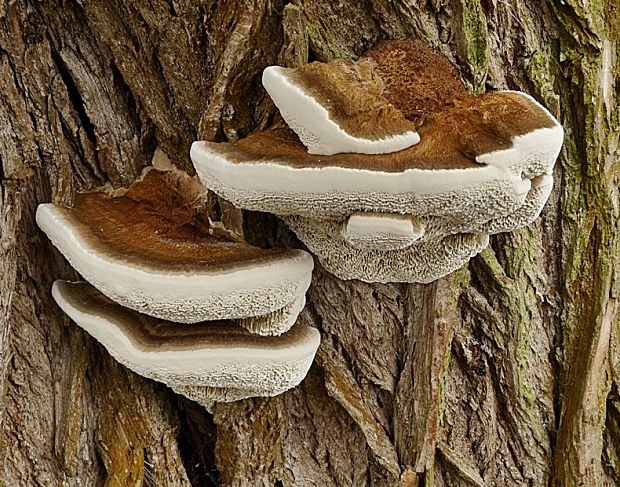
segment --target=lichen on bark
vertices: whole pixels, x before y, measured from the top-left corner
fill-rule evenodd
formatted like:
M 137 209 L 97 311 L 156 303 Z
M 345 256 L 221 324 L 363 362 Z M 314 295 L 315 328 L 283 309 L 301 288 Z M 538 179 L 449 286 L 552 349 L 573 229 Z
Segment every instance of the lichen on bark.
M 171 485 L 394 486 L 503 485 L 612 486 L 619 482 L 620 282 L 620 109 L 620 14 L 613 1 L 465 0 L 331 2 L 324 0 L 202 2 L 198 0 L 64 0 L 60 3 L 0 0 L 0 166 L 0 422 L 0 485 Z M 48 293 L 53 279 L 78 277 L 36 229 L 33 213 L 39 202 L 71 203 L 75 191 L 104 184 L 125 185 L 149 163 L 157 147 L 181 168 L 191 170 L 187 149 L 195 137 L 230 141 L 278 122 L 276 110 L 260 85 L 261 69 L 276 62 L 291 66 L 338 57 L 355 58 L 381 39 L 407 35 L 424 39 L 454 61 L 471 90 L 521 89 L 534 95 L 561 120 L 568 136 L 554 174 L 555 188 L 540 220 L 527 229 L 494 237 L 490 247 L 455 274 L 429 285 L 373 284 L 339 281 L 318 266 L 302 319 L 319 328 L 323 338 L 317 361 L 301 386 L 278 397 L 217 405 L 213 415 L 120 367 L 97 344 L 61 315 Z M 212 197 L 213 214 L 253 242 L 264 246 L 301 246 L 276 217 L 240 211 Z

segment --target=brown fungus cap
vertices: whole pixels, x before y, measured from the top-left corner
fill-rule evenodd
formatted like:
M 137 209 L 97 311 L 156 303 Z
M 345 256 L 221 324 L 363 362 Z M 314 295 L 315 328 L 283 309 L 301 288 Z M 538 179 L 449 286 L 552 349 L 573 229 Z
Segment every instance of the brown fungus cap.
M 203 143 L 204 148 L 217 154 L 232 164 L 256 164 L 261 162 L 286 166 L 294 169 L 319 168 L 339 168 L 394 173 L 415 169 L 425 170 L 479 169 L 484 165 L 477 161 L 478 156 L 512 148 L 514 139 L 540 129 L 558 127 L 557 123 L 549 113 L 532 99 L 520 93 L 511 91 L 488 93 L 478 97 L 472 96 L 453 101 L 450 106 L 442 111 L 424 115 L 426 121 L 417 129 L 422 139 L 419 143 L 401 151 L 388 154 L 349 154 L 323 155 L 309 154 L 297 136 L 290 129 L 276 129 L 254 133 L 234 143 Z M 196 167 L 200 174 L 200 159 L 194 158 Z
M 295 256 L 298 252 L 294 250 L 278 249 L 263 249 L 250 245 L 232 232 L 211 223 L 203 206 L 204 188 L 174 173 L 152 170 L 126 190 L 116 195 L 101 191 L 86 192 L 76 195 L 74 207 L 61 209 L 93 248 L 100 252 L 141 265 L 147 265 L 164 270 L 178 271 L 182 270 L 193 271 L 207 266 L 212 270 L 224 271 L 272 260 Z
M 299 323 L 283 335 L 267 337 L 255 335 L 229 321 L 188 324 L 179 324 L 147 316 L 119 305 L 103 295 L 88 283 L 56 281 L 51 292 L 58 304 L 71 319 L 96 339 L 121 363 L 140 375 L 163 382 L 176 390 L 184 390 L 191 387 L 206 388 L 203 392 L 208 397 L 209 387 L 219 390 L 218 400 L 227 390 L 233 398 L 237 389 L 245 393 L 252 389 L 256 395 L 274 395 L 295 386 L 304 378 L 317 350 L 320 338 L 317 330 Z
M 342 59 L 327 63 L 314 62 L 297 68 L 267 67 L 263 74 L 263 84 L 287 123 L 297 134 L 300 140 L 311 154 L 331 155 L 341 153 L 353 153 L 378 154 L 398 151 L 417 143 L 419 139 L 413 123 L 405 119 L 402 113 L 382 96 L 383 83 L 374 70 L 372 63 L 368 61 L 356 62 Z
M 279 323 L 265 321 L 257 332 L 280 333 L 290 327 L 303 304 L 305 292 L 311 277 L 312 258 L 301 250 L 262 249 L 249 245 L 237 236 L 210 222 L 203 207 L 205 190 L 196 179 L 179 172 L 159 171 L 153 169 L 125 190 L 112 192 L 90 191 L 77 195 L 73 209 L 48 204 L 39 206 L 36 220 L 53 242 L 84 277 L 113 300 L 138 311 L 174 321 L 187 322 L 226 318 L 246 320 L 277 313 Z
M 209 148 L 217 152 L 233 164 L 253 164 L 263 161 L 299 169 L 333 167 L 394 173 L 414 169 L 430 170 L 480 168 L 476 156 L 512 147 L 513 138 L 541 128 L 553 128 L 555 123 L 545 110 L 530 99 L 516 92 L 493 92 L 477 97 L 468 97 L 453 101 L 451 106 L 442 111 L 425 115 L 425 123 L 418 128 L 421 138 L 419 143 L 401 151 L 387 154 L 350 154 L 322 155 L 309 154 L 296 135 L 290 129 L 276 129 L 255 133 L 234 143 L 208 144 Z
M 384 86 L 382 95 L 417 126 L 422 125 L 428 116 L 441 111 L 450 106 L 456 101 L 470 96 L 466 91 L 457 69 L 447 58 L 421 40 L 408 38 L 380 41 L 375 47 L 363 54 L 364 58 L 372 63 Z

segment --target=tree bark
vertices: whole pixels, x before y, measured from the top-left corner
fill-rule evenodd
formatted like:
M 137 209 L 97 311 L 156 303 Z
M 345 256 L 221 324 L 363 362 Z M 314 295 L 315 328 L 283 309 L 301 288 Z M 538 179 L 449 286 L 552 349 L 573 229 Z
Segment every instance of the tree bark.
M 0 486 L 105 485 L 209 486 L 620 486 L 620 50 L 620 5 L 617 0 L 462 0 L 333 2 L 326 0 L 58 0 L 0 0 L 0 361 L 2 388 L 0 399 Z M 454 274 L 429 285 L 379 284 L 340 281 L 317 266 L 302 319 L 321 330 L 322 341 L 315 364 L 300 387 L 274 398 L 218 403 L 211 414 L 159 384 L 141 378 L 114 362 L 101 346 L 63 316 L 49 295 L 53 279 L 78 277 L 34 224 L 34 211 L 40 202 L 70 203 L 76 191 L 108 183 L 118 187 L 130 182 L 160 148 L 177 166 L 191 171 L 188 148 L 194 139 L 233 140 L 277 121 L 276 110 L 259 83 L 261 70 L 269 64 L 297 65 L 359 55 L 382 38 L 422 37 L 454 61 L 471 92 L 508 88 L 528 91 L 548 107 L 566 128 L 566 141 L 554 175 L 556 186 L 541 218 L 527 229 L 493 237 L 490 247 Z M 262 246 L 301 246 L 274 216 L 238 211 L 221 200 L 213 208 L 227 224 L 243 230 L 247 239 Z

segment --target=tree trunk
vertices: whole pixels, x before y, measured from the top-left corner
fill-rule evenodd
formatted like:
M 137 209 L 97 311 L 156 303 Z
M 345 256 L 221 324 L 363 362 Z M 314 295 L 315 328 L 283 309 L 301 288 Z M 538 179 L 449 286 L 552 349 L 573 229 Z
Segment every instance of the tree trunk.
M 187 486 L 605 486 L 620 485 L 620 105 L 619 0 L 379 0 L 375 1 L 281 0 L 0 0 L 0 254 L 1 486 Z M 276 111 L 260 84 L 261 69 L 270 64 L 296 65 L 358 55 L 381 39 L 404 36 L 422 37 L 454 61 L 471 92 L 507 88 L 528 91 L 548 107 L 566 128 L 566 141 L 554 175 L 556 186 L 541 218 L 527 229 L 493 237 L 490 247 L 454 274 L 429 285 L 375 284 L 339 280 L 317 266 L 302 319 L 321 330 L 322 342 L 315 364 L 301 386 L 278 397 L 217 404 L 212 414 L 157 383 L 141 378 L 114 362 L 103 348 L 60 313 L 49 292 L 53 279 L 78 277 L 34 224 L 36 204 L 49 201 L 70 203 L 76 191 L 108 183 L 118 187 L 130 182 L 160 148 L 176 165 L 190 171 L 189 146 L 194 139 L 233 140 L 272 123 Z M 247 239 L 262 246 L 301 245 L 275 216 L 237 211 L 222 201 L 216 208 L 227 225 L 243 228 Z

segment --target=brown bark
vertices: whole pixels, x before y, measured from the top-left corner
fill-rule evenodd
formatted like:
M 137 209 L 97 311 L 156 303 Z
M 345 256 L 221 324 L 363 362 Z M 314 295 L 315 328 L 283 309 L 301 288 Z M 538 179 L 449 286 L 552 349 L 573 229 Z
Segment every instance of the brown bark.
M 620 484 L 620 148 L 620 6 L 617 0 L 533 0 L 331 1 L 65 0 L 53 2 L 0 0 L 0 361 L 2 384 L 0 403 L 0 486 L 92 485 L 376 486 L 610 486 Z M 159 147 L 176 165 L 189 170 L 189 145 L 194 139 L 233 140 L 274 121 L 275 109 L 259 84 L 262 67 L 277 63 L 294 66 L 316 59 L 354 58 L 382 38 L 416 36 L 437 47 L 454 62 L 472 92 L 498 88 L 522 89 L 535 95 L 562 121 L 568 135 L 555 174 L 556 187 L 541 219 L 526 229 L 493 237 L 491 246 L 459 271 L 430 285 L 374 284 L 341 281 L 317 267 L 303 319 L 319 328 L 323 338 L 316 362 L 302 386 L 275 398 L 216 405 L 213 414 L 116 364 L 101 347 L 62 315 L 48 293 L 53 279 L 78 277 L 36 228 L 33 212 L 40 201 L 71 202 L 76 191 L 108 183 L 118 187 L 131 181 Z M 244 230 L 248 239 L 263 246 L 300 246 L 275 216 L 239 212 L 223 201 L 213 206 L 228 226 Z

